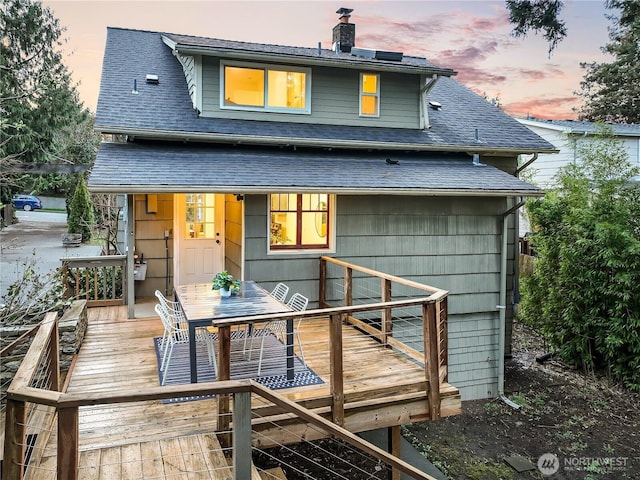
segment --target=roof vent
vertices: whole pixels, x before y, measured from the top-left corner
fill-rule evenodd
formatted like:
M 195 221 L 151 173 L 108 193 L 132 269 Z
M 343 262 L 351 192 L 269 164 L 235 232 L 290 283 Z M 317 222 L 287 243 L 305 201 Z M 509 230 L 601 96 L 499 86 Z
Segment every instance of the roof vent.
M 429 105 L 432 109 L 437 110 L 441 110 L 443 105 L 436 101 L 429 101 Z
M 352 55 L 359 56 L 359 57 L 375 59 L 379 60 L 396 61 L 402 61 L 403 57 L 403 52 L 396 52 L 380 50 L 363 48 L 359 48 L 353 47 L 351 50 Z
M 146 79 L 146 83 L 151 84 L 159 84 L 159 79 L 158 75 L 151 74 L 147 74 L 145 78 Z

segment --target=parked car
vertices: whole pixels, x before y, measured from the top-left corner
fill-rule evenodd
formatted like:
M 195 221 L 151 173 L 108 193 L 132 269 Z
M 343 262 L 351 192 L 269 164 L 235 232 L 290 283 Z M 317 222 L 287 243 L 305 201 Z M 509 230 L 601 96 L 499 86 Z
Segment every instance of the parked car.
M 42 202 L 37 196 L 33 195 L 15 195 L 12 199 L 12 204 L 15 209 L 22 209 L 25 211 L 30 211 L 34 209 L 42 209 Z

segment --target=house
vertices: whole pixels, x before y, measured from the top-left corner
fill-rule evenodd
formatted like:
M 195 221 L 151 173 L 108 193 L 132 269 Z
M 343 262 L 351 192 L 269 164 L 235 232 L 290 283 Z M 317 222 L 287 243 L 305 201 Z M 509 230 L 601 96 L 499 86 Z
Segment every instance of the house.
M 555 187 L 555 177 L 561 168 L 573 162 L 579 161 L 578 154 L 578 145 L 587 142 L 591 142 L 600 130 L 601 126 L 595 122 L 568 120 L 548 120 L 532 118 L 521 119 L 517 120 L 556 147 L 560 153 L 554 155 L 540 154 L 532 165 L 532 171 L 529 180 L 544 188 Z M 631 163 L 640 167 L 640 124 L 606 124 L 616 138 L 621 141 Z
M 254 280 L 269 288 L 282 280 L 311 299 L 311 306 L 318 304 L 318 257 L 326 255 L 449 290 L 449 379 L 467 400 L 499 395 L 502 356 L 498 352 L 505 333 L 509 337 L 517 239 L 513 212 L 525 197 L 542 195 L 540 189 L 515 178 L 518 155 L 553 152 L 555 147 L 453 79 L 455 71 L 398 51 L 358 48 L 349 9 L 340 9 L 340 18 L 332 32 L 333 48 L 267 45 L 167 33 L 116 28 L 108 28 L 95 128 L 114 140 L 102 142 L 88 184 L 92 192 L 126 195 L 124 244 L 130 261 L 144 258 L 145 280 L 129 281 L 130 298 L 151 296 L 157 288 L 171 294 L 174 285 L 210 281 L 217 271 L 226 269 L 236 277 Z
M 524 125 L 556 147 L 559 153 L 555 154 L 540 153 L 531 164 L 531 168 L 527 170 L 527 180 L 543 188 L 551 188 L 556 186 L 556 176 L 562 168 L 572 163 L 580 161 L 578 147 L 579 145 L 594 141 L 595 136 L 599 133 L 602 126 L 595 122 L 568 120 L 552 120 L 538 119 L 529 117 L 525 119 L 517 118 L 520 123 Z M 640 167 L 640 124 L 606 124 L 616 138 L 621 141 L 631 163 Z M 529 221 L 521 210 L 520 223 L 520 231 L 522 235 L 530 230 Z

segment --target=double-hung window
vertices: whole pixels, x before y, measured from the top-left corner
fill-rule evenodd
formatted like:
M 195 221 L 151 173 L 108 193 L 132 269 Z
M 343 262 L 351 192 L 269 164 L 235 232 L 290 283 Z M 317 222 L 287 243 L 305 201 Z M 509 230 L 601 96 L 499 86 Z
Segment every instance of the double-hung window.
M 232 62 L 222 61 L 221 66 L 221 108 L 273 112 L 310 114 L 311 69 L 306 68 Z
M 378 74 L 362 73 L 360 75 L 360 116 L 365 117 L 379 117 L 380 113 L 380 79 Z
M 325 194 L 288 194 L 273 194 L 269 195 L 270 205 L 270 250 L 328 249 L 330 245 L 333 204 L 331 195 Z

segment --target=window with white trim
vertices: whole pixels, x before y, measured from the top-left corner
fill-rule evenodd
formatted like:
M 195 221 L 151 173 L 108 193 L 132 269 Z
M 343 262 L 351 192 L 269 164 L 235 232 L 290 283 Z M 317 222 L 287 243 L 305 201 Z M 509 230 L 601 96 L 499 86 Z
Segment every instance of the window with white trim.
M 331 194 L 298 194 L 269 194 L 270 206 L 270 250 L 328 249 L 330 245 L 331 225 L 333 203 Z
M 360 99 L 359 106 L 360 116 L 367 117 L 379 117 L 380 87 L 380 80 L 378 74 L 362 73 L 360 75 Z
M 221 108 L 227 109 L 310 114 L 311 69 L 288 66 L 280 66 L 246 63 L 230 62 L 222 61 L 221 66 Z

